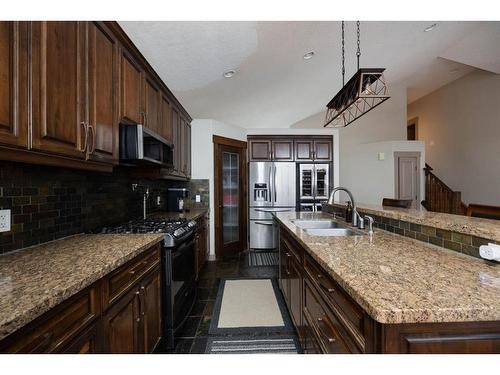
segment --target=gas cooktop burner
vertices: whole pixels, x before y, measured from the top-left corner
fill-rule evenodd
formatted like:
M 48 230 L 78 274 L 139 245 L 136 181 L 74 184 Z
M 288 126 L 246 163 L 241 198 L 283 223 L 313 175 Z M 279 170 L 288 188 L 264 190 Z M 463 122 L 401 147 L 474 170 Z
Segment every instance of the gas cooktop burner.
M 109 234 L 152 234 L 156 233 L 160 234 L 164 234 L 164 246 L 168 248 L 173 248 L 181 244 L 185 240 L 189 238 L 195 231 L 197 225 L 195 221 L 190 221 L 185 218 L 165 218 L 157 217 L 153 219 L 136 220 L 114 227 L 106 227 L 101 230 L 100 233 Z
M 126 233 L 163 233 L 172 234 L 180 227 L 188 223 L 188 220 L 184 218 L 178 218 L 174 219 L 170 218 L 155 218 L 157 219 L 136 220 L 114 227 L 106 227 L 102 229 L 101 233 L 115 234 Z

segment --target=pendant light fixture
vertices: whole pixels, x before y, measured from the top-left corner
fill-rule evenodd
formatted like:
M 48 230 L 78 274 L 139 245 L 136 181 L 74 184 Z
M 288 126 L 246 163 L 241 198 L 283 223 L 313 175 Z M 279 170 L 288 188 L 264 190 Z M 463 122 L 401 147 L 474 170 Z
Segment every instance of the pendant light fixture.
M 351 79 L 345 85 L 345 38 L 344 34 L 345 28 L 344 21 L 342 21 L 342 80 L 343 86 L 341 89 L 327 105 L 327 110 L 324 125 L 338 128 L 346 126 L 362 116 L 380 104 L 389 99 L 388 90 L 383 73 L 386 68 L 360 68 L 359 65 L 361 52 L 360 47 L 360 22 L 357 20 L 357 71 Z

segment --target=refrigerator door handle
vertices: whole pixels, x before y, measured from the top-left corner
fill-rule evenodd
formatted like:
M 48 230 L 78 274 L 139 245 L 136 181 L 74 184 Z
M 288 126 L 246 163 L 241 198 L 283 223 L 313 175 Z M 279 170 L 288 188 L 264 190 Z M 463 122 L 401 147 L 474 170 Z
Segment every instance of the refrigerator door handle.
M 269 169 L 268 179 L 269 181 L 268 189 L 269 195 L 269 202 L 272 202 L 272 187 L 271 183 L 272 175 L 272 164 Z
M 313 199 L 316 199 L 317 188 L 316 183 L 317 185 L 316 166 L 317 165 L 313 165 L 312 168 L 312 174 L 311 172 L 312 178 L 312 189 L 311 194 L 312 192 Z
M 277 165 L 273 164 L 274 172 L 274 182 L 273 186 L 274 190 L 274 201 L 276 204 L 277 199 L 277 195 L 276 182 L 276 166 Z

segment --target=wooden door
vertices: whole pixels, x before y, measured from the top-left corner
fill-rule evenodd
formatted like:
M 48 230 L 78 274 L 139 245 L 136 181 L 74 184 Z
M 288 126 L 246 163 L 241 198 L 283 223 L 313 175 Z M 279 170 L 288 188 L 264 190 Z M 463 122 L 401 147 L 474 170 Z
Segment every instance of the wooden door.
M 160 103 L 161 95 L 160 90 L 152 78 L 146 76 L 144 80 L 144 106 L 143 104 L 144 112 L 144 125 L 149 129 L 158 134 L 162 133 L 161 132 L 160 125 Z
M 249 140 L 249 161 L 267 161 L 271 160 L 271 140 Z
M 85 22 L 61 22 L 32 22 L 31 46 L 32 50 L 32 147 L 37 150 L 79 158 L 85 158 L 86 125 L 85 127 L 86 65 L 85 51 L 86 47 Z
M 314 140 L 314 160 L 317 161 L 331 161 L 332 159 L 332 141 L 328 140 Z
M 295 143 L 295 155 L 296 161 L 303 162 L 308 162 L 313 161 L 313 143 L 315 143 L 311 140 L 296 140 Z
M 143 295 L 143 309 L 144 349 L 147 354 L 153 352 L 161 338 L 161 283 L 160 270 L 158 267 L 152 274 L 145 279 L 141 288 Z
M 103 327 L 105 339 L 105 346 L 104 351 L 107 353 L 139 353 L 143 352 L 142 337 L 142 328 L 140 292 L 137 288 L 132 290 L 111 307 L 103 318 Z
M 294 145 L 293 140 L 272 140 L 272 159 L 276 161 L 294 161 Z
M 247 249 L 247 201 L 246 142 L 217 136 L 213 136 L 214 148 L 214 180 L 215 192 L 214 196 L 215 212 L 215 248 L 217 257 L 232 257 Z
M 166 95 L 162 93 L 161 97 L 160 106 L 161 121 L 160 122 L 160 135 L 164 138 L 169 142 L 173 142 L 172 114 L 170 101 Z
M 396 199 L 412 200 L 412 208 L 418 207 L 419 201 L 419 156 L 415 155 L 400 153 L 395 153 L 395 184 L 396 189 L 395 193 Z
M 88 154 L 90 159 L 116 164 L 118 160 L 118 148 L 119 144 L 118 127 L 119 123 L 118 114 L 118 52 L 118 41 L 102 22 L 88 22 L 88 38 L 89 42 L 88 55 L 89 64 L 88 71 L 88 107 L 89 141 Z
M 121 57 L 121 76 L 120 80 L 121 84 L 121 117 L 129 121 L 142 124 L 144 120 L 142 105 L 142 70 L 139 65 L 127 51 L 123 49 Z
M 29 112 L 28 105 L 28 22 L 12 22 L 0 21 L 0 143 L 6 145 L 26 148 L 28 145 L 28 116 Z

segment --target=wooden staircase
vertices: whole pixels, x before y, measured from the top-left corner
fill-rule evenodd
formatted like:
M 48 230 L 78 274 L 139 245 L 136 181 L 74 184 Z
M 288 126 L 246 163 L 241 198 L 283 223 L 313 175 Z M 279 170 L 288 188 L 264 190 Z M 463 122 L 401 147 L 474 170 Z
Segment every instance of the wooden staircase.
M 467 206 L 461 200 L 461 192 L 454 191 L 442 181 L 432 172 L 433 168 L 426 163 L 424 168 L 425 174 L 425 200 L 420 203 L 429 211 L 463 215 L 466 215 L 467 211 Z

